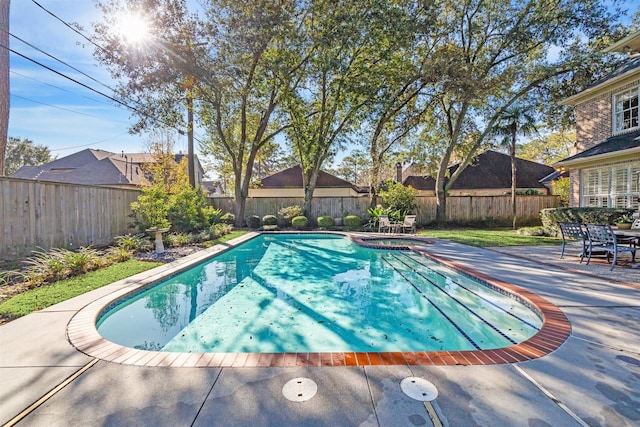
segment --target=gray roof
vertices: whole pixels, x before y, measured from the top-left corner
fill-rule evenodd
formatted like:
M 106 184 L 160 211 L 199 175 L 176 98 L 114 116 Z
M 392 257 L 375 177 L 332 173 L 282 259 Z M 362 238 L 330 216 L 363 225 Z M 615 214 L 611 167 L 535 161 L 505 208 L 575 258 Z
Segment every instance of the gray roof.
M 18 178 L 57 182 L 94 185 L 139 186 L 143 184 L 144 176 L 141 165 L 154 162 L 153 155 L 146 153 L 122 153 L 118 154 L 102 150 L 86 149 L 40 166 L 23 166 L 10 176 Z M 182 154 L 175 157 L 178 162 Z
M 453 184 L 451 189 L 464 190 L 499 189 L 511 187 L 511 159 L 509 155 L 491 150 L 478 155 L 474 163 L 465 168 L 458 178 Z M 518 188 L 547 188 L 539 181 L 555 171 L 552 167 L 527 160 L 516 158 L 516 183 Z M 404 179 L 403 184 L 410 185 L 419 190 L 435 190 L 435 179 L 427 176 L 409 176 Z M 457 164 L 448 168 L 450 177 L 458 168 Z
M 640 67 L 640 56 L 635 56 L 625 60 L 618 68 L 589 85 L 585 90 L 598 86 L 603 83 L 609 80 L 613 79 L 626 73 L 630 71 Z
M 575 155 L 562 160 L 556 164 L 559 165 L 581 159 L 617 152 L 634 148 L 640 147 L 640 130 L 632 132 L 613 136 L 593 147 Z

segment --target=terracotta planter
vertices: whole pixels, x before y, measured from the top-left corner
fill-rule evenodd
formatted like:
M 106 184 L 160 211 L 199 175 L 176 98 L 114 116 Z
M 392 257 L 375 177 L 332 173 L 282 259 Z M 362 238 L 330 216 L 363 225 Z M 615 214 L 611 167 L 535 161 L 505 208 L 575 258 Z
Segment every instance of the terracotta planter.
M 617 228 L 620 229 L 631 229 L 632 223 L 616 223 Z

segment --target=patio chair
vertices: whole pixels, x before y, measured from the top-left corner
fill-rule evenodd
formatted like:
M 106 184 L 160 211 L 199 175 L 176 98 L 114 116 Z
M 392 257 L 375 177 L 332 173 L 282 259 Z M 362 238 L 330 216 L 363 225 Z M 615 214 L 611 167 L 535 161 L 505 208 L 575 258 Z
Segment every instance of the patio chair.
M 577 245 L 581 246 L 580 263 L 582 262 L 586 253 L 586 247 L 588 239 L 587 234 L 581 223 L 573 222 L 557 222 L 558 226 L 560 229 L 562 237 L 561 260 L 564 256 L 565 248 L 567 244 L 572 245 Z
M 391 232 L 393 227 L 389 218 L 388 215 L 379 215 L 378 218 L 378 232 L 381 233 L 387 232 Z
M 416 219 L 416 215 L 406 215 L 404 219 L 403 223 L 399 224 L 399 228 L 403 233 L 407 231 L 408 230 L 413 235 L 416 231 L 416 225 L 415 223 Z
M 628 247 L 619 242 L 610 225 L 592 224 L 586 224 L 589 243 L 587 264 L 589 264 L 594 247 L 600 250 L 604 250 L 607 254 L 607 261 L 608 263 L 610 254 L 613 254 L 613 259 L 611 269 L 612 271 L 617 262 L 617 256 L 619 252 L 630 252 L 632 255 L 632 262 L 635 262 L 635 255 L 637 248 L 630 242 Z

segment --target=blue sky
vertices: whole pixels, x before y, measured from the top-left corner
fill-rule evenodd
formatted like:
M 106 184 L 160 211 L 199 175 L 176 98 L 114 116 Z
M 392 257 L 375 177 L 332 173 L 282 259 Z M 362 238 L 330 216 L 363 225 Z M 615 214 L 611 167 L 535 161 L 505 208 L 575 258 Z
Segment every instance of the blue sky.
M 10 59 L 10 81 L 11 101 L 9 128 L 9 136 L 32 139 L 36 144 L 48 146 L 53 156 L 62 157 L 86 148 L 102 149 L 115 152 L 132 152 L 145 151 L 150 136 L 129 135 L 128 128 L 134 122 L 132 115 L 126 108 L 118 106 L 112 101 L 11 52 Z M 105 68 L 97 64 L 92 55 L 92 45 L 61 22 L 30 0 L 12 0 L 10 14 L 10 32 L 30 44 L 80 70 L 100 82 L 110 87 L 116 87 Z M 87 35 L 91 30 L 91 23 L 99 20 L 101 15 L 92 0 L 35 0 L 43 7 L 68 23 L 76 22 L 88 30 Z M 10 47 L 21 54 L 102 92 L 112 96 L 110 90 L 11 36 Z M 186 151 L 186 136 L 177 135 L 176 151 Z
M 149 135 L 129 135 L 128 128 L 134 122 L 127 108 L 116 106 L 114 102 L 50 71 L 12 53 L 10 74 L 11 104 L 9 127 L 9 136 L 32 139 L 36 144 L 47 146 L 54 156 L 62 157 L 86 148 L 102 149 L 114 152 L 145 152 Z M 84 39 L 30 0 L 12 0 L 11 5 L 10 32 L 21 39 L 77 68 L 107 86 L 116 86 L 107 71 L 93 59 L 91 45 Z M 92 22 L 98 21 L 101 17 L 92 0 L 36 0 L 40 5 L 66 22 L 80 24 L 90 32 Z M 11 48 L 21 54 L 50 67 L 91 87 L 110 94 L 107 88 L 12 37 L 10 41 Z M 178 135 L 175 150 L 186 152 L 186 136 Z M 625 5 L 632 10 L 637 9 L 637 0 L 627 0 Z M 197 6 L 199 0 L 188 0 L 190 4 Z

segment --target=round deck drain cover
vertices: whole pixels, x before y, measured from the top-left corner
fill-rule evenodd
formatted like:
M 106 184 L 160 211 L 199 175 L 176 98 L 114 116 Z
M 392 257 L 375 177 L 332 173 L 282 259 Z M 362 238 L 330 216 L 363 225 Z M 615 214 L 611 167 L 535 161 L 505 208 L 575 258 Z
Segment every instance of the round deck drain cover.
M 438 395 L 438 392 L 434 384 L 422 378 L 416 377 L 407 377 L 401 381 L 400 385 L 403 392 L 408 396 L 419 401 L 431 401 L 436 399 Z
M 298 402 L 302 402 L 311 399 L 317 392 L 317 385 L 312 379 L 300 377 L 299 378 L 295 378 L 287 382 L 283 387 L 282 392 L 285 398 L 291 401 Z

